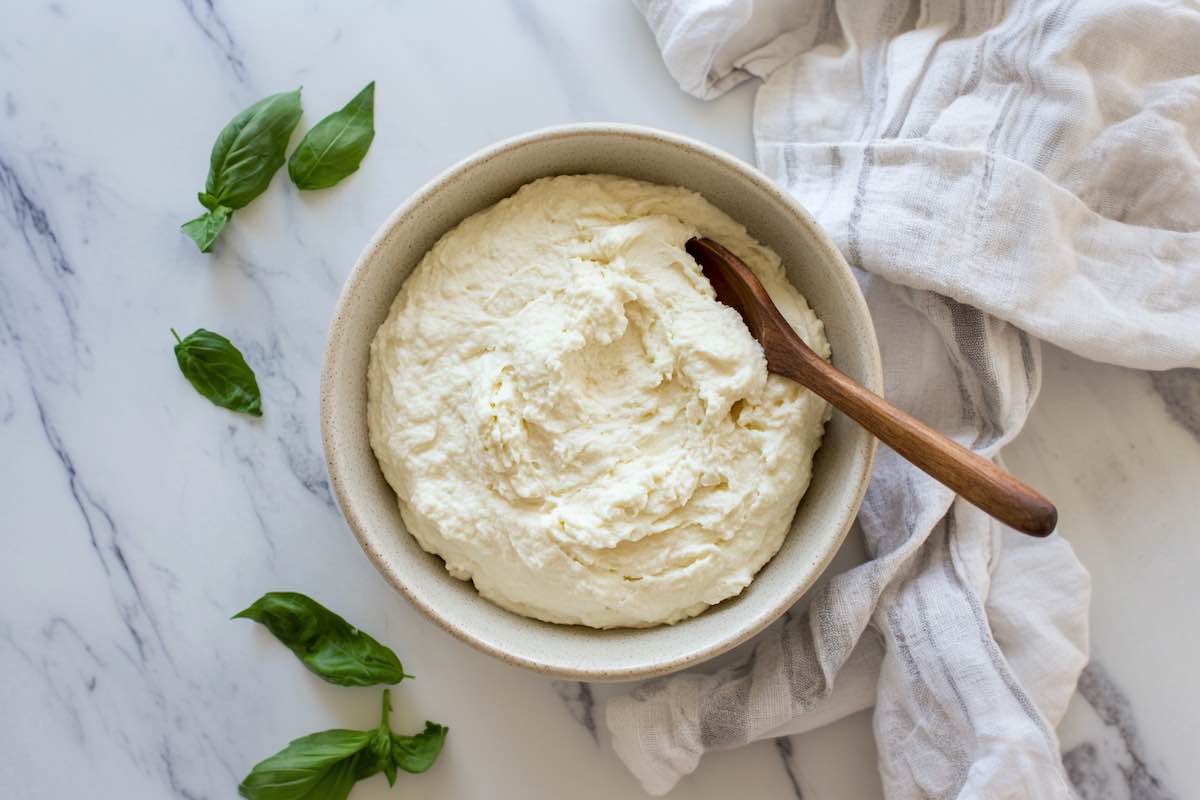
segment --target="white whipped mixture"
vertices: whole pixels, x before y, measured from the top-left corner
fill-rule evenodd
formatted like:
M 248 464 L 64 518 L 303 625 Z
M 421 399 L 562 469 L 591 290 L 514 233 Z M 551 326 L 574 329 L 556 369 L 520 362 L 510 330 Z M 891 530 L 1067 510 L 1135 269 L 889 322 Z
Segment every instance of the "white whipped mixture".
M 743 227 L 694 192 L 611 176 L 585 175 L 541 179 L 465 221 L 441 238 L 408 278 L 371 346 L 368 413 L 371 442 L 385 476 L 397 493 L 405 525 L 425 550 L 443 557 L 452 576 L 473 581 L 481 594 L 501 606 L 541 620 L 601 627 L 654 625 L 679 621 L 740 592 L 780 547 L 806 486 L 827 415 L 827 403 L 792 381 L 768 374 L 763 353 L 735 311 L 716 302 L 713 290 L 683 246 L 691 236 L 712 236 L 746 261 L 804 341 L 825 357 L 830 355 L 822 324 L 786 279 L 777 254 L 752 239 Z

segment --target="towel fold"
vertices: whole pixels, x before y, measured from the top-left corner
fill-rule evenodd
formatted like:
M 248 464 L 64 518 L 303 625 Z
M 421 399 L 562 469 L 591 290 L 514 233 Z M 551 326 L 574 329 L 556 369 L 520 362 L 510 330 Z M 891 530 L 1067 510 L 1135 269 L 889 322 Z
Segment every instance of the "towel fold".
M 1041 383 L 1041 338 L 1093 359 L 1143 368 L 1200 366 L 1200 51 L 1200 11 L 1170 3 L 942 0 L 845 3 L 778 0 L 635 0 L 656 36 L 668 69 L 685 91 L 710 99 L 749 79 L 760 79 L 753 124 L 759 166 L 807 206 L 836 241 L 856 272 L 875 319 L 889 399 L 976 452 L 992 457 L 1021 430 Z M 811 729 L 872 705 L 881 776 L 888 797 L 1058 798 L 1071 796 L 1054 733 L 1087 658 L 1088 576 L 1063 537 L 1036 541 L 1007 530 L 883 447 L 855 531 L 865 542 L 869 561 L 834 578 L 812 598 L 810 608 L 764 634 L 747 660 L 712 674 L 684 674 L 653 681 L 607 704 L 614 748 L 651 794 L 663 794 L 695 768 L 704 752 Z

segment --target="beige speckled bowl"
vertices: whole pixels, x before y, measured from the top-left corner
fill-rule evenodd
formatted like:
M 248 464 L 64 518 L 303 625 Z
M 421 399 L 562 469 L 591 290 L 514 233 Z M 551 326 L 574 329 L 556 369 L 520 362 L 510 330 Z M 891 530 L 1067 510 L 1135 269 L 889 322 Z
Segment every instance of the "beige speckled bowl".
M 861 503 L 874 457 L 875 438 L 836 412 L 815 460 L 813 477 L 784 545 L 742 594 L 674 626 L 600 631 L 584 627 L 554 625 L 519 616 L 482 599 L 470 584 L 450 577 L 440 558 L 424 552 L 404 528 L 394 494 L 382 475 L 368 441 L 366 375 L 370 343 L 406 277 L 436 240 L 466 217 L 497 202 L 538 176 L 606 172 L 695 190 L 747 226 L 752 234 L 781 255 L 791 278 L 824 322 L 836 366 L 875 391 L 881 391 L 880 355 L 868 309 L 846 262 L 809 214 L 753 168 L 704 144 L 650 129 L 606 124 L 551 128 L 501 142 L 456 165 L 421 189 L 388 218 L 366 247 L 345 286 L 331 324 L 321 383 L 322 433 L 328 468 L 341 509 L 365 552 L 384 576 L 425 614 L 455 636 L 499 658 L 550 675 L 590 680 L 629 680 L 667 673 L 710 658 L 746 640 L 781 615 L 811 586 L 839 548 Z

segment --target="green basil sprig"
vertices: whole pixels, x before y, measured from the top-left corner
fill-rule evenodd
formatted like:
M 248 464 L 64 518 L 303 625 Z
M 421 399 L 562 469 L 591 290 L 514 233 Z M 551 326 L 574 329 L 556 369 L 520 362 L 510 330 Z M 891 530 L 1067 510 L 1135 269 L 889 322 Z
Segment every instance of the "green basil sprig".
M 257 102 L 236 115 L 219 134 L 213 147 L 205 190 L 198 195 L 200 203 L 208 210 L 199 217 L 183 224 L 181 230 L 195 241 L 202 252 L 210 252 L 214 242 L 234 211 L 245 206 L 265 190 L 274 174 L 285 161 L 287 143 L 301 116 L 300 89 L 272 95 Z
M 400 736 L 391 732 L 389 720 L 390 690 L 384 689 L 380 725 L 372 731 L 334 729 L 312 734 L 292 741 L 287 747 L 256 765 L 239 786 L 239 793 L 248 800 L 344 800 L 349 794 L 355 782 L 381 772 L 385 774 L 390 785 L 394 785 L 398 769 L 417 774 L 426 770 L 437 760 L 449 728 L 427 720 L 424 731 L 413 736 Z
M 295 185 L 304 191 L 331 187 L 357 170 L 374 139 L 374 81 L 372 81 L 340 110 L 326 117 L 309 130 L 289 159 L 288 172 Z
M 292 592 L 269 592 L 233 618 L 247 618 L 261 623 L 283 644 L 291 650 L 309 670 L 328 682 L 345 686 L 367 686 L 379 684 L 394 684 L 412 676 L 404 673 L 402 665 L 395 653 L 364 632 L 355 628 L 340 616 L 303 594 Z
M 222 335 L 201 328 L 182 339 L 172 327 L 171 332 L 176 340 L 174 350 L 180 370 L 197 391 L 216 405 L 255 416 L 262 416 L 260 391 L 254 373 L 236 346 Z

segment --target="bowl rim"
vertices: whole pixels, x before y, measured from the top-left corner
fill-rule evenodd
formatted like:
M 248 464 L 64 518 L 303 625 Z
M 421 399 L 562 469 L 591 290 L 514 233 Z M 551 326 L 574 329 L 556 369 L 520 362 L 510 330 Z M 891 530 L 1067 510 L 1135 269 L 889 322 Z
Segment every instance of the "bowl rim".
M 385 219 L 361 251 L 338 296 L 328 328 L 320 375 L 319 408 L 324 460 L 337 505 L 364 553 L 386 580 L 431 621 L 461 641 L 504 662 L 549 676 L 578 680 L 607 681 L 639 680 L 667 674 L 708 660 L 739 646 L 769 626 L 809 591 L 839 551 L 860 509 L 872 473 L 878 442 L 872 435 L 865 444 L 863 467 L 836 536 L 808 570 L 809 577 L 778 602 L 761 610 L 737 631 L 692 650 L 643 665 L 616 667 L 563 666 L 547 664 L 497 647 L 452 622 L 412 590 L 376 547 L 352 501 L 337 464 L 338 447 L 331 385 L 338 370 L 338 355 L 344 348 L 348 307 L 364 282 L 377 250 L 400 222 L 455 177 L 509 151 L 554 139 L 596 135 L 648 139 L 694 152 L 736 172 L 781 205 L 829 256 L 830 267 L 841 272 L 849 289 L 847 299 L 867 329 L 865 386 L 878 394 L 884 394 L 881 357 L 873 320 L 862 291 L 842 254 L 811 214 L 782 188 L 753 165 L 712 146 L 686 136 L 646 126 L 621 123 L 590 122 L 548 126 L 505 138 L 474 152 L 446 168 L 418 188 Z

